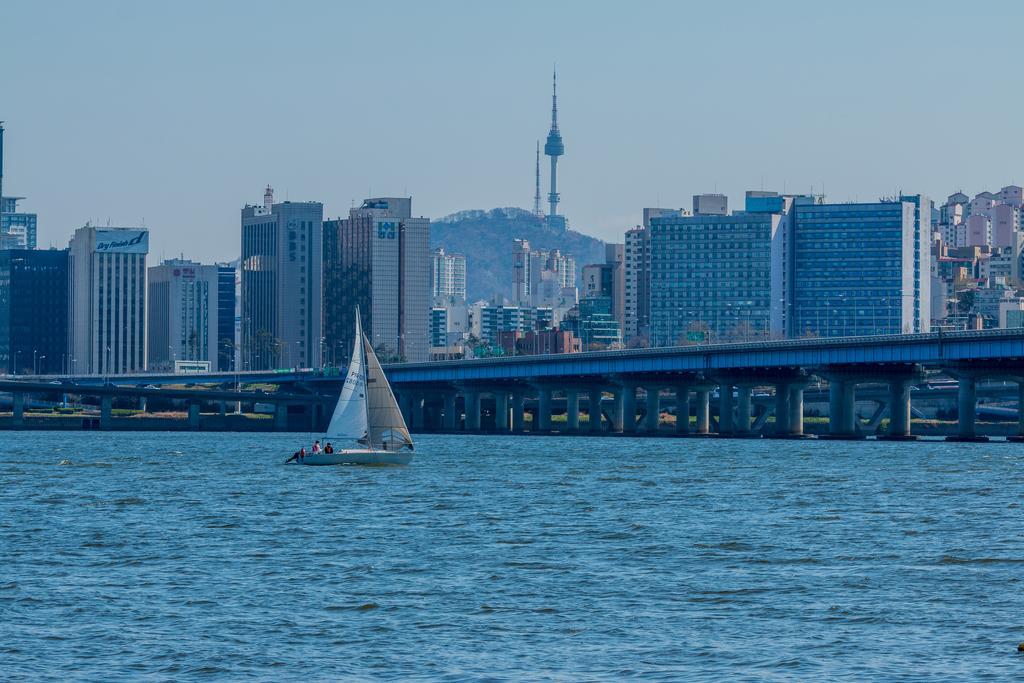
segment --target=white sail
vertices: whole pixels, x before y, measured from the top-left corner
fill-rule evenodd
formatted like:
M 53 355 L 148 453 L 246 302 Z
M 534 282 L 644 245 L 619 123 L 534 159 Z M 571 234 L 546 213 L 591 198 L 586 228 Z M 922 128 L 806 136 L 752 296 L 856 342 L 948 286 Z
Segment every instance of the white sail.
M 341 393 L 326 433 L 327 438 L 336 440 L 347 439 L 357 440 L 366 438 L 368 428 L 366 402 L 366 370 L 363 356 L 362 331 L 357 310 L 356 334 L 352 357 Z
M 366 364 L 366 386 L 369 433 L 369 444 L 371 448 L 382 448 L 386 450 L 396 450 L 405 446 L 412 448 L 413 443 L 401 412 L 380 364 L 368 339 L 362 334 Z

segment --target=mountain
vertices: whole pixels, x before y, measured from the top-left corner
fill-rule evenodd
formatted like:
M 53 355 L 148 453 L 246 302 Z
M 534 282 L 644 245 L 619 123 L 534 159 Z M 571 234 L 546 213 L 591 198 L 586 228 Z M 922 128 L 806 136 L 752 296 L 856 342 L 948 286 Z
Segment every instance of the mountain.
M 604 242 L 576 231 L 548 227 L 543 219 L 526 210 L 518 208 L 497 208 L 489 211 L 479 210 L 461 211 L 430 222 L 430 248 L 443 247 L 447 252 L 466 255 L 468 301 L 490 298 L 496 293 L 508 298 L 512 297 L 512 256 L 514 239 L 528 239 L 531 249 L 558 250 L 574 257 L 577 265 L 577 282 L 583 265 L 604 262 Z

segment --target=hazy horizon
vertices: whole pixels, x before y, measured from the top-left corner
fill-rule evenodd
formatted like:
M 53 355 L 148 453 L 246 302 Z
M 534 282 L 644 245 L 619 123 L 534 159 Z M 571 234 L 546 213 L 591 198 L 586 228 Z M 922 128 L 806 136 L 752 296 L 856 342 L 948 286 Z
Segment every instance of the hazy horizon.
M 970 194 L 1024 180 L 1014 169 L 1023 143 L 1000 132 L 1013 129 L 1023 96 L 999 76 L 1022 50 L 1014 34 L 1024 9 L 1013 3 L 986 3 L 984 31 L 972 39 L 963 4 L 933 3 L 922 8 L 875 2 L 821 9 L 811 2 L 686 4 L 528 3 L 510 7 L 471 3 L 342 5 L 312 1 L 289 6 L 266 3 L 14 2 L 5 3 L 6 36 L 0 44 L 0 120 L 6 120 L 4 195 L 28 197 L 22 207 L 39 214 L 39 246 L 65 246 L 72 231 L 85 223 L 149 226 L 154 258 L 180 255 L 208 262 L 238 257 L 240 206 L 261 201 L 265 184 L 273 185 L 277 199 L 322 201 L 326 216 L 339 216 L 367 196 L 413 196 L 415 214 L 436 218 L 461 210 L 533 206 L 535 145 L 549 130 L 551 64 L 559 64 L 559 121 L 567 152 L 559 161 L 560 209 L 579 232 L 618 242 L 646 206 L 689 207 L 691 194 L 720 191 L 739 209 L 744 189 L 825 192 L 832 201 L 870 200 L 902 190 L 941 199 L 959 189 Z M 542 160 L 542 195 L 547 193 L 547 162 Z

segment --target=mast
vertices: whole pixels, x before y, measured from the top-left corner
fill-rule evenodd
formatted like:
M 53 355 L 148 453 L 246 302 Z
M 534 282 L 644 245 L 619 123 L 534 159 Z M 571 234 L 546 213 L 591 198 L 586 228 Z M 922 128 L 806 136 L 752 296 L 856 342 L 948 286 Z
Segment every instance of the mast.
M 367 383 L 369 379 L 365 351 L 365 336 L 363 333 L 361 323 L 361 313 L 358 304 L 355 309 L 356 319 L 356 337 L 360 355 L 360 360 Z M 364 390 L 363 410 L 366 418 L 367 432 L 367 444 L 372 448 L 370 437 L 371 430 L 369 418 L 369 403 L 368 396 L 369 388 L 367 385 Z

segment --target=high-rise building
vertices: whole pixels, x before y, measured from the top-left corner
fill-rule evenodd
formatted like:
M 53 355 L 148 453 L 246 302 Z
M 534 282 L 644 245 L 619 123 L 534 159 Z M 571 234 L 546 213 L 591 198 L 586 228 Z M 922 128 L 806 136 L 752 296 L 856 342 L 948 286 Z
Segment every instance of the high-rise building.
M 650 250 L 648 229 L 641 225 L 626 231 L 624 247 L 625 267 L 625 293 L 624 297 L 625 319 L 623 334 L 626 341 L 638 337 L 646 336 L 649 324 Z
M 687 210 L 649 207 L 642 210 L 642 225 L 626 231 L 624 247 L 625 280 L 624 285 L 624 316 L 623 335 L 626 342 L 635 337 L 647 338 L 649 334 L 650 310 L 650 220 L 658 217 L 691 215 Z
M 969 198 L 960 191 L 949 196 L 946 203 L 939 208 L 938 231 L 944 243 L 952 248 L 966 246 L 966 208 Z
M 0 214 L 0 248 L 7 249 L 37 249 L 37 214 L 18 211 L 17 203 L 24 197 L 1 197 L 0 202 L 3 206 L 3 210 Z
M 930 268 L 931 203 L 925 196 L 913 195 L 872 203 L 829 204 L 799 204 L 795 206 L 794 239 L 793 335 L 823 337 L 926 332 L 930 330 Z
M 991 222 L 991 243 L 993 247 L 1006 248 L 1014 246 L 1015 242 L 1015 237 L 1020 225 L 1020 208 L 1011 204 L 1006 203 L 997 205 L 993 208 Z
M 625 324 L 625 294 L 626 290 L 625 249 L 625 244 L 606 244 L 606 263 L 585 265 L 582 272 L 583 276 L 581 299 L 591 299 L 604 296 L 609 302 L 609 312 L 615 321 L 619 324 L 620 334 Z
M 292 202 L 274 203 L 272 189 L 267 186 L 263 206 L 246 205 L 241 212 L 241 363 L 245 369 L 262 370 L 283 367 L 315 367 L 320 364 L 322 344 L 322 309 L 323 205 L 317 202 Z
M 512 255 L 513 277 L 513 303 L 522 306 L 552 306 L 559 299 L 568 295 L 563 290 L 576 287 L 576 265 L 574 257 L 559 250 L 531 250 L 529 241 L 515 238 Z
M 974 213 L 966 219 L 966 241 L 964 246 L 989 246 L 992 242 L 992 222 L 988 216 L 982 213 Z
M 236 369 L 236 364 L 238 344 L 237 334 L 238 314 L 238 271 L 236 263 L 217 264 L 218 270 L 218 289 L 217 293 L 218 305 L 218 343 L 217 352 L 218 358 L 216 366 L 221 371 L 232 371 Z
M 87 225 L 75 231 L 69 246 L 69 264 L 68 349 L 71 372 L 77 374 L 118 374 L 142 372 L 146 370 L 146 261 L 149 232 L 144 228 L 99 228 Z
M 69 372 L 70 367 L 68 350 L 68 250 L 1 250 L 0 255 L 0 371 L 13 374 L 52 374 Z
M 550 159 L 550 191 L 548 196 L 549 210 L 547 221 L 549 226 L 564 229 L 567 225 L 565 218 L 557 214 L 557 206 L 560 200 L 560 195 L 557 190 L 557 158 L 565 154 L 564 144 L 559 130 L 557 118 L 557 74 L 553 72 L 552 111 L 552 117 L 551 126 L 545 143 L 544 152 Z
M 530 244 L 526 239 L 513 239 L 512 257 L 513 279 L 513 302 L 518 305 L 528 305 L 532 302 L 531 272 L 532 264 Z
M 649 231 L 650 271 L 650 339 L 653 346 L 666 346 L 689 341 L 762 339 L 783 333 L 785 325 L 787 286 L 788 247 L 791 236 L 791 209 L 796 198 L 775 196 L 775 201 L 766 205 L 763 198 L 754 198 L 749 208 L 758 209 L 726 215 L 699 213 L 691 216 L 672 214 L 651 218 Z
M 350 211 L 348 219 L 329 220 L 323 223 L 325 251 L 325 343 L 338 358 L 346 358 L 352 348 L 355 308 L 359 306 L 364 330 L 384 358 L 400 358 L 415 362 L 429 360 L 429 323 L 431 292 L 430 279 L 429 218 L 411 216 L 411 198 L 372 198 Z
M 234 338 L 234 269 L 217 265 L 205 265 L 187 260 L 171 259 L 148 269 L 149 306 L 148 325 L 148 369 L 152 371 L 172 371 L 176 361 L 207 361 L 212 371 L 228 371 L 232 369 Z M 230 282 L 230 291 L 225 287 Z
M 446 296 L 453 296 L 462 299 L 466 299 L 466 259 L 464 255 L 458 254 L 447 254 L 444 248 L 436 248 L 431 255 L 431 269 L 430 273 L 431 285 L 431 297 Z

